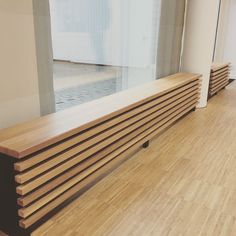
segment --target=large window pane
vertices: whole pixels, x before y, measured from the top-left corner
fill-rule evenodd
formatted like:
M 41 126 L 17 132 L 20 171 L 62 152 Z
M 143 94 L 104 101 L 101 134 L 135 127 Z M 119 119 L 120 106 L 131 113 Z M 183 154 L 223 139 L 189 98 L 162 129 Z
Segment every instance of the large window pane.
M 117 92 L 155 79 L 156 67 L 157 37 L 160 18 L 161 1 L 153 0 L 140 1 L 130 0 L 123 0 L 119 1 L 113 0 L 50 0 L 51 12 L 52 38 L 53 45 L 54 65 L 54 84 L 57 110 L 59 110 Z

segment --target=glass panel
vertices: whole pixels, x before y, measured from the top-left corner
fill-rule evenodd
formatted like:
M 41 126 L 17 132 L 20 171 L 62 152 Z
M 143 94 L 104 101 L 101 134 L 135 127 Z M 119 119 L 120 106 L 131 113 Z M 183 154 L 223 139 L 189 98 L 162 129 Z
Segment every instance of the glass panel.
M 181 47 L 184 18 L 185 0 L 49 0 L 15 1 L 6 0 L 1 2 L 0 12 L 1 40 L 0 49 L 1 53 L 0 58 L 1 71 L 0 86 L 0 128 L 8 127 L 15 124 L 58 111 L 130 88 L 151 81 L 169 74 L 178 72 L 180 63 Z
M 54 73 L 54 85 L 56 105 L 56 111 L 60 110 L 114 93 L 155 79 L 156 67 L 157 36 L 160 17 L 160 0 L 148 0 L 144 1 L 126 0 L 50 0 L 51 21 L 53 52 L 54 61 L 53 65 Z

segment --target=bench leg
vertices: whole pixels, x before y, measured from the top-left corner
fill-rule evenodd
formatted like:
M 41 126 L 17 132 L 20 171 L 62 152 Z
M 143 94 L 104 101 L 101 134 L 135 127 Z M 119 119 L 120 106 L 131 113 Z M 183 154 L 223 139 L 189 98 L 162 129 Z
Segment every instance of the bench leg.
M 147 143 L 146 141 L 143 145 L 144 150 L 145 149 L 149 147 L 150 143 L 148 140 Z
M 0 154 L 0 230 L 10 236 L 30 236 L 31 231 L 20 228 L 19 223 L 20 218 L 18 215 L 18 211 L 19 207 L 17 205 L 17 200 L 18 196 L 16 193 L 16 189 L 17 185 L 16 185 L 14 177 L 15 177 L 14 162 L 13 158 L 7 156 L 2 154 Z

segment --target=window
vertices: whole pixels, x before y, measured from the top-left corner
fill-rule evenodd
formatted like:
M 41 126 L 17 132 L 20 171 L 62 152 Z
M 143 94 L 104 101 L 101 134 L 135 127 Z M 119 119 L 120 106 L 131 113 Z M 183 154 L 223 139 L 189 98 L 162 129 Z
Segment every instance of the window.
M 185 0 L 60 0 L 33 0 L 33 7 L 30 1 L 23 4 L 15 4 L 14 6 L 6 1 L 1 13 L 2 31 L 2 43 L 0 47 L 2 54 L 1 64 L 2 68 L 2 78 L 0 82 L 0 128 L 5 127 L 43 115 L 62 110 L 105 96 L 146 83 L 167 75 L 178 72 L 179 68 L 182 37 L 184 20 Z M 20 109 L 22 114 L 17 114 Z
M 54 80 L 54 85 L 56 105 L 56 110 L 60 110 L 114 93 L 155 79 L 156 67 L 157 35 L 160 18 L 160 8 L 161 1 L 151 0 L 146 1 L 124 0 L 119 1 L 113 0 L 50 0 L 51 23 L 52 33 Z

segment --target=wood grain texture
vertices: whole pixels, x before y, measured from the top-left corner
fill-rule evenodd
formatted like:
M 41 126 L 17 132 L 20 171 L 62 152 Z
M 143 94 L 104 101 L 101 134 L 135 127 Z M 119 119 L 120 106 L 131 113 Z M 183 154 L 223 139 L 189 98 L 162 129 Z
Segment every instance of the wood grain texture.
M 229 76 L 229 74 L 230 70 L 228 68 L 228 70 L 224 72 L 219 74 L 220 75 L 212 76 L 211 77 L 212 80 L 216 80 L 220 78 L 221 77 L 226 76 L 224 77 Z
M 166 101 L 149 109 L 144 112 L 129 119 L 124 122 L 122 122 L 115 126 L 95 135 L 96 131 L 93 132 L 94 137 L 91 138 L 81 143 L 77 146 L 63 153 L 58 156 L 52 158 L 48 161 L 28 171 L 21 174 L 16 175 L 16 182 L 22 184 L 54 167 L 71 158 L 75 155 L 79 155 L 81 157 L 83 151 L 87 150 L 87 152 L 91 153 L 90 148 L 96 149 L 94 145 L 96 145 L 102 148 L 106 145 L 115 141 L 141 126 L 154 118 L 154 117 L 159 115 L 175 106 L 179 103 L 184 101 L 189 98 L 193 96 L 198 92 L 198 88 L 196 86 L 194 91 L 187 91 L 180 95 Z M 94 152 L 98 151 L 98 147 Z M 99 142 L 103 142 L 100 145 Z M 34 157 L 31 158 L 34 159 Z
M 15 170 L 19 171 L 23 171 L 37 164 L 42 162 L 59 153 L 82 142 L 87 139 L 94 135 L 94 133 L 100 133 L 107 129 L 108 127 L 112 127 L 132 117 L 137 115 L 151 107 L 156 106 L 169 98 L 171 102 L 172 101 L 179 98 L 183 95 L 195 90 L 199 85 L 199 80 L 188 84 L 175 90 L 160 97 L 159 98 L 137 107 L 120 115 L 115 117 L 112 119 L 102 123 L 75 136 L 71 138 L 48 149 L 44 150 L 39 153 L 34 155 L 26 160 L 15 163 Z M 162 107 L 163 104 L 158 106 Z
M 227 72 L 227 73 L 221 76 L 215 78 L 211 78 L 210 84 L 212 85 L 216 83 L 217 83 L 223 79 L 229 79 L 229 72 Z
M 230 65 L 230 63 L 213 63 L 211 70 L 211 73 L 209 87 L 209 98 L 216 94 L 218 92 L 223 88 L 229 84 Z
M 11 129 L 1 132 L 1 138 L 9 137 L 0 144 L 14 143 L 14 152 L 19 153 L 8 157 L 14 170 L 13 174 L 15 179 L 13 190 L 16 201 L 19 220 L 19 226 L 28 231 L 35 227 L 50 216 L 84 189 L 88 187 L 128 158 L 126 157 L 137 150 L 152 138 L 172 125 L 183 116 L 196 108 L 199 99 L 200 81 L 200 76 L 191 74 L 178 74 L 149 84 L 146 89 L 142 86 L 130 91 L 119 93 L 111 97 L 90 103 L 94 105 L 106 101 L 98 106 L 96 106 L 89 116 L 82 115 L 82 121 L 76 117 L 71 117 L 70 110 L 67 111 L 68 120 L 60 113 L 47 116 L 50 120 L 52 115 L 55 119 L 48 128 L 45 117 L 41 118 L 42 123 L 35 124 L 35 129 L 30 131 L 36 135 L 36 143 L 29 141 L 28 131 L 34 127 L 33 123 L 41 119 L 30 122 L 28 127 L 26 123 L 26 134 L 24 128 L 20 126 L 15 126 L 19 129 L 15 131 L 18 136 L 9 138 L 14 133 Z M 122 93 L 122 99 L 128 99 L 127 103 L 123 100 L 116 102 Z M 70 129 L 71 125 L 80 123 L 79 127 Z M 20 136 L 25 137 L 24 141 L 18 139 L 19 143 L 15 142 Z M 75 108 L 82 112 L 83 105 Z M 24 147 L 21 152 L 17 149 Z M 54 132 L 55 136 L 50 137 Z M 67 126 L 67 130 L 62 131 Z
M 147 130 L 144 134 L 144 132 L 140 134 L 140 130 L 129 134 L 124 137 L 123 138 L 104 149 L 100 152 L 93 155 L 88 159 L 80 164 L 69 170 L 69 171 L 48 183 L 48 184 L 44 185 L 35 191 L 34 191 L 26 196 L 22 197 L 18 199 L 18 204 L 21 206 L 25 206 L 36 200 L 42 196 L 55 188 L 72 177 L 79 173 L 84 169 L 88 167 L 94 163 L 100 160 L 109 154 L 114 156 L 114 152 L 112 155 L 111 153 L 115 151 L 118 152 L 118 151 L 122 152 L 127 148 L 131 146 L 136 142 L 145 136 L 149 131 Z M 21 189 L 23 188 L 19 189 L 18 188 L 18 192 L 22 194 L 25 188 Z M 72 167 L 76 161 L 75 159 L 71 164 Z M 173 112 L 173 111 L 169 111 L 168 114 L 174 113 Z M 143 128 L 141 132 L 144 130 Z
M 227 82 L 228 81 L 229 83 L 229 77 L 224 77 L 222 78 L 220 79 L 222 80 L 219 80 L 211 84 L 210 83 L 210 88 L 213 88 L 217 86 L 221 83 L 223 82 Z
M 211 95 L 212 95 L 218 92 L 222 89 L 226 87 L 229 83 L 228 81 L 224 83 L 223 83 L 217 87 L 212 90 Z
M 59 193 L 55 193 L 55 197 L 57 194 L 64 193 L 61 195 L 53 201 L 48 204 L 43 208 L 39 210 L 34 214 L 26 219 L 20 221 L 20 225 L 25 228 L 29 228 L 28 227 L 36 222 L 43 216 L 49 212 L 64 201 L 78 192 L 78 184 L 80 187 L 80 183 L 76 184 L 77 180 L 73 178 L 72 183 L 75 186 L 66 191 L 65 193 L 65 188 L 68 188 L 69 185 L 63 186 L 62 189 L 58 189 Z M 190 107 L 188 103 L 188 108 L 185 107 L 182 112 L 175 116 L 168 122 L 159 129 L 154 129 L 149 135 L 146 139 L 148 140 L 153 137 L 162 130 L 167 127 L 176 120 L 178 119 L 196 106 L 196 100 Z M 111 166 L 115 165 L 117 161 L 121 161 L 121 159 L 125 157 L 142 143 L 147 140 L 142 139 L 140 143 L 138 142 L 137 141 L 136 145 L 132 146 L 134 148 L 128 149 L 122 154 L 114 161 L 110 162 L 108 160 L 108 166 L 106 166 L 107 161 L 105 160 L 102 166 L 100 167 L 104 166 L 106 172 L 106 168 L 112 168 L 109 166 Z M 21 217 L 26 217 L 36 210 L 37 210 L 38 207 L 32 204 L 32 208 L 24 209 L 20 212 Z M 93 166 L 93 167 L 95 171 L 100 169 Z M 44 199 L 43 199 L 39 201 L 44 201 Z M 46 203 L 42 203 L 40 204 L 44 204 Z
M 228 72 L 229 70 L 229 68 L 227 67 L 223 69 L 212 73 L 211 72 L 211 76 L 214 77 L 220 76 Z
M 23 197 L 17 201 L 21 204 L 24 204 L 29 203 L 35 200 L 41 196 L 41 195 L 46 193 L 54 188 L 58 185 L 58 183 L 64 182 L 70 177 L 74 176 L 79 173 L 78 180 L 71 179 L 71 183 L 72 182 L 76 181 L 77 182 L 84 178 L 84 172 L 89 173 L 85 175 L 91 174 L 85 169 L 89 167 L 89 166 L 93 166 L 90 168 L 94 169 L 94 167 L 98 169 L 102 164 L 103 166 L 104 159 L 102 159 L 104 154 L 104 152 L 103 151 L 102 156 L 100 153 L 93 156 L 89 159 L 79 165 L 71 170 L 64 174 L 65 177 L 59 177 L 63 179 L 60 181 L 57 179 L 53 180 L 54 184 L 50 184 L 52 185 L 46 187 L 44 186 L 40 189 L 33 193 L 25 197 Z M 127 137 L 123 138 L 129 141 L 128 143 L 119 146 L 118 150 L 112 147 L 107 147 L 109 155 L 104 158 L 110 160 L 111 157 L 114 158 L 114 155 L 117 155 L 117 153 L 121 153 L 125 150 L 127 149 L 135 143 L 139 141 L 143 138 L 149 133 L 161 126 L 165 124 L 170 119 L 174 117 L 180 112 L 188 106 L 195 104 L 196 106 L 196 101 L 199 101 L 195 97 L 194 101 L 193 99 L 188 101 L 188 100 L 183 104 L 181 106 L 176 107 L 175 113 L 173 110 L 172 112 L 169 116 L 158 124 L 154 125 L 150 128 L 141 133 L 138 134 L 140 135 L 133 134 L 130 140 Z M 69 181 L 64 184 L 65 185 L 62 189 L 68 188 L 66 189 L 70 188 L 70 181 Z M 50 199 L 50 194 L 48 194 L 45 198 L 45 199 Z M 113 145 L 117 147 L 117 142 Z M 21 214 L 22 217 L 25 214 Z M 47 200 L 46 203 L 50 201 L 48 200 Z M 94 166 L 91 165 L 94 164 Z M 43 199 L 39 200 L 40 201 Z M 38 203 L 33 203 L 36 204 Z
M 93 150 L 89 150 L 85 152 L 84 156 L 81 154 L 67 162 L 57 167 L 35 179 L 23 185 L 18 186 L 17 189 L 17 193 L 21 195 L 25 195 L 39 186 L 45 183 L 51 179 L 62 173 L 66 170 L 74 166 L 84 159 L 95 153 L 97 153 Z M 178 114 L 178 109 L 182 107 L 184 105 L 180 104 L 175 107 L 175 109 L 167 111 L 168 112 L 161 114 L 163 115 L 156 116 L 156 113 L 150 121 L 148 118 L 146 124 L 144 125 L 135 127 L 136 131 L 133 135 L 136 136 L 141 134 L 142 132 L 156 124 L 158 125 L 156 126 L 162 125 L 166 120 L 170 119 L 172 112 L 174 115 Z M 113 135 L 113 137 L 114 141 L 110 138 L 109 140 L 105 140 L 106 143 L 99 143 L 95 146 L 94 145 L 92 149 L 97 149 L 97 145 L 99 147 L 97 151 L 101 149 L 107 145 L 108 147 L 112 143 L 116 140 Z M 198 99 L 198 93 L 197 95 L 190 98 L 190 99 L 186 100 L 184 104 L 187 104 L 193 100 L 194 100 L 195 105 Z M 121 132 L 117 134 L 120 138 L 124 136 L 129 133 L 127 130 Z M 132 131 L 132 127 L 129 127 L 129 130 Z
M 213 72 L 217 71 L 222 70 L 229 67 L 230 65 L 230 63 L 220 63 L 214 62 L 216 63 L 212 63 L 211 72 Z
M 186 84 L 199 78 L 200 75 L 180 73 L 173 76 L 168 77 L 168 79 L 163 79 L 126 91 L 121 92 L 114 95 L 109 96 L 60 112 L 36 119 L 32 121 L 3 130 L 0 133 L 0 152 L 16 158 L 22 158 L 35 152 L 41 149 L 49 146 L 89 128 L 97 124 L 103 120 L 107 120 L 140 104 L 146 102 L 164 94 L 171 90 L 180 86 Z M 115 98 L 116 103 L 113 102 Z M 64 121 L 66 117 L 67 122 Z
M 236 94 L 236 83 L 234 82 L 209 101 L 207 109 L 200 109 L 189 115 L 151 142 L 150 148 L 140 151 L 83 195 L 34 232 L 31 236 L 45 236 L 50 235 L 65 236 L 81 235 L 88 236 L 99 236 L 103 235 L 112 236 L 127 236 L 131 235 L 140 236 L 175 236 L 179 235 L 188 236 L 235 236 L 236 228 L 236 206 L 235 201 L 236 187 L 236 148 L 235 144 L 236 130 L 235 122 L 236 112 L 235 108 Z
M 212 92 L 215 88 L 216 89 L 221 85 L 227 83 L 225 84 L 229 83 L 229 81 L 226 77 L 224 80 L 220 81 L 217 83 L 211 86 L 211 87 Z

